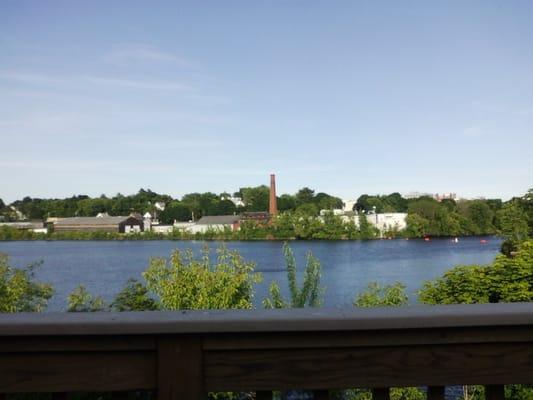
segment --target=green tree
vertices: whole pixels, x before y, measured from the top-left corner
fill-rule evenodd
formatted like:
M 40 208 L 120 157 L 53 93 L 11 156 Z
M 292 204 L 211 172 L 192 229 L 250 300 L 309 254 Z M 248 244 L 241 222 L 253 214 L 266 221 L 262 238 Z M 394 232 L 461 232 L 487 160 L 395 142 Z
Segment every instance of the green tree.
M 173 201 L 167 205 L 164 210 L 159 213 L 159 218 L 163 224 L 171 224 L 175 221 L 189 221 L 192 217 L 192 213 L 190 208 L 181 202 L 177 201 Z
M 527 215 L 516 202 L 510 202 L 505 204 L 501 210 L 497 212 L 497 217 L 500 227 L 500 231 L 503 237 L 507 240 L 509 240 L 514 243 L 518 243 L 528 238 L 528 219 Z
M 368 239 L 372 239 L 376 237 L 378 232 L 376 228 L 368 222 L 367 216 L 363 213 L 359 213 L 358 219 L 359 231 L 359 237 L 364 240 Z
M 90 312 L 103 311 L 105 308 L 105 303 L 102 297 L 98 296 L 94 297 L 93 295 L 88 292 L 84 285 L 80 285 L 76 288 L 69 294 L 67 299 L 68 303 L 68 312 Z
M 124 311 L 151 311 L 160 309 L 159 305 L 150 295 L 145 285 L 138 281 L 131 278 L 115 298 L 110 307 L 115 311 L 123 312 Z
M 39 282 L 35 280 L 34 272 L 39 263 L 30 265 L 22 269 L 15 268 L 9 265 L 8 256 L 0 253 L 0 313 L 31 312 L 39 312 L 44 310 L 53 293 L 53 289 L 51 285 Z
M 428 232 L 429 226 L 429 221 L 425 218 L 415 213 L 407 214 L 406 221 L 406 226 L 405 235 L 408 237 L 422 237 Z
M 297 201 L 297 204 L 300 205 L 309 203 L 313 203 L 315 196 L 315 191 L 307 187 L 304 187 L 297 192 L 295 196 Z
M 270 190 L 268 186 L 262 185 L 263 186 L 241 188 L 240 192 L 242 200 L 245 205 L 246 211 L 267 211 L 269 208 L 269 200 Z
M 342 199 L 330 195 L 326 193 L 321 192 L 317 193 L 313 200 L 316 205 L 318 206 L 319 210 L 325 210 L 340 209 L 343 207 L 343 203 Z
M 461 209 L 466 218 L 470 220 L 473 224 L 474 234 L 490 234 L 495 232 L 493 223 L 494 213 L 484 200 L 474 200 L 466 203 L 466 207 Z
M 289 211 L 293 211 L 296 209 L 297 203 L 295 196 L 288 194 L 284 194 L 279 197 L 277 202 L 278 204 L 278 209 L 280 212 Z
M 254 272 L 254 264 L 244 261 L 238 252 L 231 252 L 224 248 L 219 249 L 216 263 L 211 263 L 208 247 L 203 251 L 201 260 L 195 259 L 191 251 L 181 252 L 175 249 L 169 260 L 162 258 L 153 258 L 148 268 L 143 274 L 147 289 L 156 296 L 162 309 L 170 310 L 191 309 L 221 309 L 252 308 L 253 285 L 261 280 L 261 276 Z
M 374 211 L 377 213 L 383 212 L 384 205 L 382 199 L 378 196 L 371 196 L 364 194 L 357 199 L 356 208 L 359 212 L 363 211 L 367 213 Z
M 405 285 L 399 282 L 390 285 L 380 286 L 377 282 L 373 282 L 368 285 L 367 289 L 358 295 L 354 301 L 354 306 L 359 307 L 372 307 L 395 306 L 401 306 L 406 305 L 408 301 L 408 297 L 405 292 Z
M 321 272 L 321 266 L 319 261 L 310 253 L 307 254 L 307 259 L 302 287 L 298 288 L 297 277 L 297 270 L 296 261 L 293 252 L 286 242 L 284 243 L 283 250 L 286 266 L 290 297 L 288 301 L 283 298 L 279 286 L 276 282 L 272 282 L 270 288 L 270 296 L 263 301 L 264 308 L 290 308 L 317 307 L 321 305 L 323 290 L 320 286 Z
M 440 278 L 425 283 L 419 293 L 419 300 L 424 303 L 433 304 L 463 304 L 500 302 L 533 301 L 533 240 L 529 240 L 520 244 L 515 255 L 511 257 L 501 254 L 496 257 L 493 263 L 487 266 L 459 266 L 448 271 Z

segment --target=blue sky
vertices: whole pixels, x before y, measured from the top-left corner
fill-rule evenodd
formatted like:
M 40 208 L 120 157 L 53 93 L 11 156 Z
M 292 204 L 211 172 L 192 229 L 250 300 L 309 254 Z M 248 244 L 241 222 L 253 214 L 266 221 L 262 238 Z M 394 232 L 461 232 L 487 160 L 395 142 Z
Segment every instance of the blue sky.
M 388 193 L 396 191 L 456 192 L 463 196 L 507 197 L 523 194 L 533 183 L 533 1 L 369 2 L 283 1 L 261 2 L 21 1 L 1 0 L 0 5 L 0 198 L 11 201 L 26 195 L 34 197 L 62 197 L 74 194 L 132 193 L 143 187 L 177 196 L 196 191 L 232 192 L 243 186 L 268 184 L 268 173 L 277 173 L 278 193 L 292 193 L 304 185 L 348 199 L 364 193 Z

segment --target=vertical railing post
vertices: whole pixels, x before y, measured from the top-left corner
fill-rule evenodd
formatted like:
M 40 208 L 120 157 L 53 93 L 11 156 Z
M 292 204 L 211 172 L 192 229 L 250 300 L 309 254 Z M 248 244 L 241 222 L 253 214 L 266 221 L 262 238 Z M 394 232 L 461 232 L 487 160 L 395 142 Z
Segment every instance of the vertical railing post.
M 200 338 L 187 335 L 173 335 L 171 336 L 163 336 L 158 339 L 158 379 L 157 396 L 158 400 L 202 400 L 207 398 L 207 394 L 204 389 L 203 377 L 202 354 L 202 342 Z

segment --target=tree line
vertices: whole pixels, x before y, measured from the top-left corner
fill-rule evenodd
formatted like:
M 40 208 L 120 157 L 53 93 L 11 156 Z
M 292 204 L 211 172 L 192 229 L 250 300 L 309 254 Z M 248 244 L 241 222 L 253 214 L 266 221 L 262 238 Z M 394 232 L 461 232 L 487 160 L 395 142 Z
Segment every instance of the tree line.
M 232 195 L 226 192 L 218 194 L 210 192 L 186 194 L 179 199 L 175 199 L 168 195 L 154 192 L 149 189 L 140 189 L 138 193 L 131 195 L 118 194 L 112 197 L 104 195 L 92 198 L 86 195 L 78 195 L 63 199 L 46 199 L 25 197 L 21 200 L 17 200 L 8 205 L 0 199 L 0 215 L 7 221 L 15 221 L 19 219 L 12 207 L 19 211 L 29 220 L 44 220 L 49 217 L 95 216 L 99 213 L 106 212 L 110 215 L 128 215 L 133 212 L 143 214 L 147 212 L 156 213 L 161 223 L 170 224 L 176 221 L 186 221 L 212 215 L 231 215 L 249 211 L 268 211 L 269 205 L 269 188 L 264 185 L 255 187 L 243 187 Z M 278 208 L 281 212 L 288 211 L 297 211 L 312 215 L 318 215 L 320 209 L 342 208 L 343 204 L 341 199 L 322 192 L 318 193 L 309 188 L 305 187 L 293 194 L 284 194 L 278 197 Z M 166 206 L 164 211 L 159 211 L 155 203 L 162 203 Z M 231 200 L 232 196 L 241 199 L 242 204 L 237 205 Z
M 242 223 L 240 231 L 222 230 L 193 234 L 177 230 L 166 236 L 150 232 L 128 235 L 127 239 L 160 239 L 253 240 L 276 239 L 280 240 L 303 239 L 336 240 L 371 239 L 382 236 L 393 238 L 417 238 L 427 236 L 458 236 L 502 234 L 510 237 L 509 243 L 516 242 L 533 233 L 533 188 L 523 195 L 504 202 L 498 199 L 453 200 L 449 199 L 438 201 L 431 197 L 421 197 L 414 199 L 405 199 L 398 193 L 381 196 L 362 195 L 358 199 L 352 212 L 347 212 L 349 219 L 329 212 L 319 216 L 319 211 L 337 209 L 343 206 L 341 199 L 324 193 L 315 193 L 312 189 L 303 188 L 293 195 L 285 194 L 278 198 L 279 215 L 268 224 L 263 224 L 246 221 Z M 66 199 L 32 199 L 28 197 L 10 204 L 30 219 L 44 219 L 48 216 L 66 217 L 77 216 L 93 216 L 100 212 L 107 212 L 111 215 L 126 215 L 132 212 L 155 212 L 157 202 L 165 204 L 165 209 L 156 215 L 163 224 L 171 224 L 175 221 L 186 221 L 206 215 L 230 215 L 248 211 L 263 211 L 268 209 L 269 188 L 264 186 L 242 188 L 233 195 L 242 199 L 242 205 L 237 205 L 229 199 L 230 194 L 194 193 L 185 195 L 179 200 L 147 190 L 141 189 L 136 195 L 92 198 L 85 196 L 77 196 Z M 401 231 L 398 227 L 388 227 L 385 232 L 378 232 L 364 217 L 374 212 L 407 212 L 406 229 Z M 125 239 L 123 235 L 101 232 L 48 233 L 46 239 L 92 239 L 96 240 Z M 20 232 L 4 227 L 0 229 L 0 240 L 37 239 L 43 236 L 29 232 Z M 12 209 L 0 201 L 0 214 L 7 220 L 17 219 Z M 358 218 L 357 224 L 354 219 L 356 214 Z

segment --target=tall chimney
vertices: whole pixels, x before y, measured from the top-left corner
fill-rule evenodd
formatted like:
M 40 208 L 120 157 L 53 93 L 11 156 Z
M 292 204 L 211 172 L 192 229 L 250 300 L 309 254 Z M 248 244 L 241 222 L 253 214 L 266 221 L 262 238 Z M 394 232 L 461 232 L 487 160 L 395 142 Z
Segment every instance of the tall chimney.
M 277 215 L 278 212 L 277 207 L 276 189 L 275 176 L 276 175 L 272 174 L 270 176 L 270 194 L 269 211 L 270 215 Z

